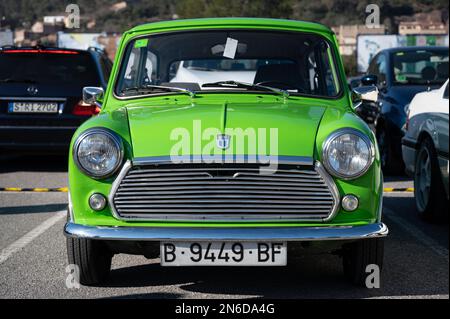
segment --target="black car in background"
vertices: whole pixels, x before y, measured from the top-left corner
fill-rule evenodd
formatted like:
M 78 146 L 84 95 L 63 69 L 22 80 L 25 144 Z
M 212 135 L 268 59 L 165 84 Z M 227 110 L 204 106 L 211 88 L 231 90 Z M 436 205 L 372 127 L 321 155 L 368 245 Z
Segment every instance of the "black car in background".
M 376 85 L 379 90 L 378 108 L 379 112 L 373 124 L 378 142 L 383 170 L 386 174 L 404 174 L 404 168 L 401 147 L 401 140 L 404 135 L 402 129 L 406 121 L 406 107 L 417 93 L 438 88 L 449 78 L 449 54 L 448 47 L 438 47 L 428 46 L 426 47 L 407 47 L 387 49 L 379 52 L 371 61 L 366 75 L 361 78 L 362 85 Z
M 82 102 L 82 88 L 86 86 L 94 86 L 106 88 L 112 64 L 103 51 L 96 49 L 78 50 L 44 47 L 1 47 L 0 52 L 0 152 L 16 152 L 20 150 L 45 152 L 54 151 L 67 151 L 73 133 L 81 123 L 100 111 L 96 105 L 87 105 Z

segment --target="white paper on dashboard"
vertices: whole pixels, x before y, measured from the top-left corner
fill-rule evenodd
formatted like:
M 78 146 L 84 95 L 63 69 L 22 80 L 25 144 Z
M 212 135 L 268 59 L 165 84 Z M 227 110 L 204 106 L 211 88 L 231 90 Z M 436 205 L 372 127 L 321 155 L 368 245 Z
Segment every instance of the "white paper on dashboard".
M 234 39 L 228 37 L 226 43 L 224 51 L 223 56 L 227 58 L 234 59 L 235 57 L 238 45 L 238 40 Z

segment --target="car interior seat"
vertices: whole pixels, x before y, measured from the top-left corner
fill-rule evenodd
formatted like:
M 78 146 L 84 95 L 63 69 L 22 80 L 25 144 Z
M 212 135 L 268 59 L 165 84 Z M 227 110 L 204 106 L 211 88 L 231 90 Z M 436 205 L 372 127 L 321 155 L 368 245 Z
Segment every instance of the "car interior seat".
M 447 62 L 442 62 L 437 65 L 437 78 L 440 79 L 444 80 L 448 78 L 449 76 L 449 63 Z
M 301 75 L 297 64 L 291 63 L 286 63 L 284 64 L 272 64 L 260 66 L 257 70 L 254 81 L 254 84 L 265 83 L 270 86 L 282 89 L 297 89 L 301 92 L 305 92 L 306 86 L 304 78 Z M 285 87 L 287 83 L 289 87 Z
M 423 79 L 429 81 L 435 80 L 437 72 L 436 71 L 433 67 L 429 66 L 425 66 L 421 71 L 422 80 Z

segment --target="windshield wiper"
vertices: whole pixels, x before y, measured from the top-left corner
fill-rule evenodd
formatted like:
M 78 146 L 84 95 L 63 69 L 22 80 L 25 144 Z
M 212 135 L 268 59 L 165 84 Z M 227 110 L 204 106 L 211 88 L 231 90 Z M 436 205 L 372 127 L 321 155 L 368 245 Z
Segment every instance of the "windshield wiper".
M 217 81 L 219 82 L 206 83 L 201 86 L 204 87 L 225 87 L 234 88 L 251 89 L 261 91 L 267 91 L 275 93 L 279 95 L 281 95 L 286 98 L 289 97 L 289 92 L 285 90 L 274 88 L 272 87 L 255 84 L 248 83 L 235 81 Z
M 3 83 L 24 83 L 35 84 L 38 82 L 36 81 L 31 79 L 21 78 L 8 78 L 4 79 L 0 79 L 0 82 Z
M 126 93 L 132 92 L 144 94 L 154 92 L 155 90 L 159 90 L 171 92 L 176 92 L 185 93 L 189 95 L 190 97 L 194 97 L 195 93 L 192 91 L 184 88 L 174 87 L 165 86 L 153 85 L 143 85 L 145 86 L 137 87 L 130 87 L 124 88 L 121 92 L 122 95 L 126 95 Z

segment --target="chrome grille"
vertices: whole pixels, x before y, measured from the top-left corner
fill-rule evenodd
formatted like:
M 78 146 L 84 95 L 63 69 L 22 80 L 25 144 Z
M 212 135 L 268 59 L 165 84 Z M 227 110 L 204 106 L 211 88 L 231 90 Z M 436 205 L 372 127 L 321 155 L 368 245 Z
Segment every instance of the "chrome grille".
M 120 219 L 145 220 L 191 220 L 195 219 L 218 220 L 302 220 L 321 221 L 330 219 L 336 211 L 339 200 L 337 191 L 332 179 L 328 177 L 321 166 L 279 165 L 277 170 L 268 174 L 261 174 L 259 165 L 243 164 L 173 164 L 132 166 L 128 161 L 114 184 L 110 198 L 116 217 Z

